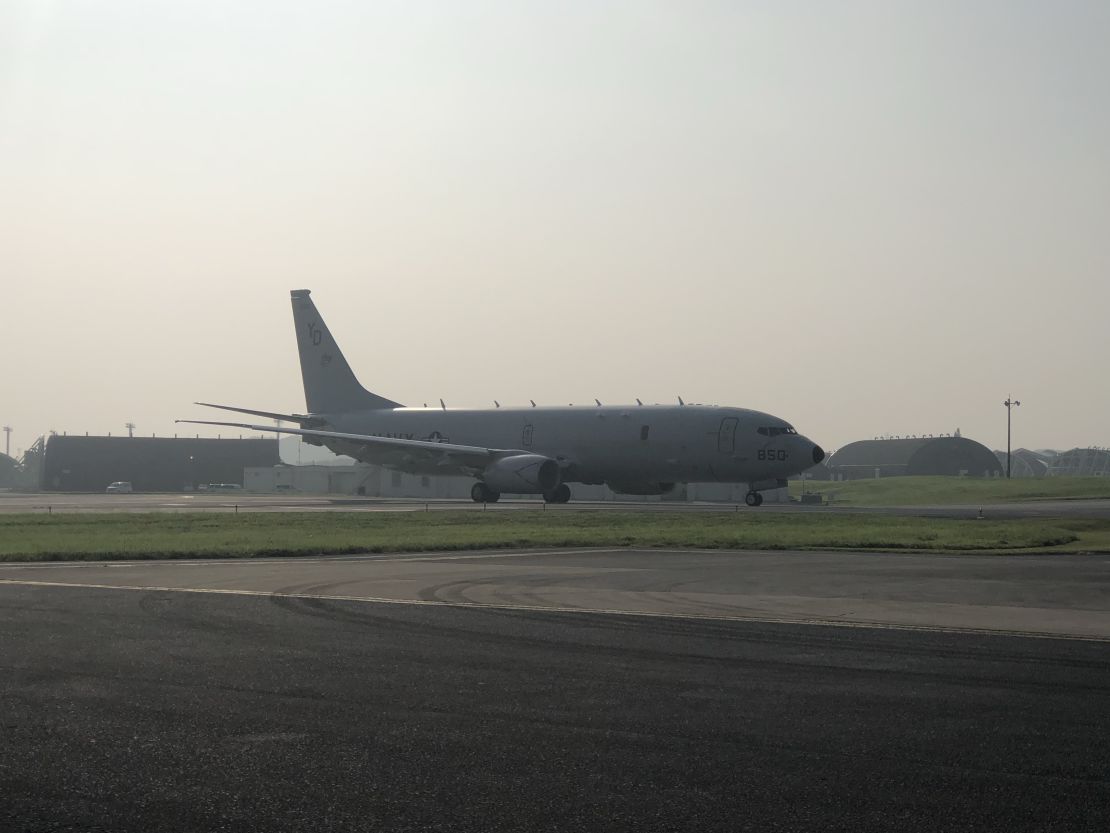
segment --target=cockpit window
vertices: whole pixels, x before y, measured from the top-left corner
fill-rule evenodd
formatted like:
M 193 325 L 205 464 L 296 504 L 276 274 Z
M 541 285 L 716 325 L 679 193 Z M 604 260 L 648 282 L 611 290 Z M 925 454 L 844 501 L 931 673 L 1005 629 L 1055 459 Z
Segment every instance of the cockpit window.
M 783 434 L 792 435 L 796 435 L 797 431 L 792 426 L 767 426 L 765 427 L 759 427 L 757 430 L 759 434 L 770 437 L 778 436 Z

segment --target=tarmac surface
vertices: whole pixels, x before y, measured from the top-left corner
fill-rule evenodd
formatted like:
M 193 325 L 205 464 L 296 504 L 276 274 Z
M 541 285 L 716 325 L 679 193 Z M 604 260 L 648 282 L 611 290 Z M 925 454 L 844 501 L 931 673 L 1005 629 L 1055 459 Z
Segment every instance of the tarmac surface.
M 0 575 L 0 831 L 171 830 L 1110 830 L 1110 556 L 1004 556 L 552 550 L 235 561 L 3 565 Z
M 191 560 L 0 564 L 0 586 L 15 585 L 252 596 L 265 595 L 313 600 L 474 607 L 526 612 L 537 610 L 713 619 L 977 631 L 1107 640 L 1110 652 L 1110 554 L 1001 556 L 891 553 L 594 549 L 573 549 L 368 555 L 308 558 Z
M 468 499 L 431 499 L 345 498 L 249 493 L 158 493 L 152 494 L 28 493 L 0 492 L 0 513 L 23 512 L 181 512 L 186 511 L 245 512 L 336 511 L 393 512 L 458 510 L 481 511 L 532 511 L 545 508 L 541 499 L 505 499 L 494 504 L 477 504 Z M 988 517 L 997 519 L 1081 517 L 1110 519 L 1110 499 L 1086 500 L 1042 500 L 996 504 L 893 506 L 880 507 L 766 503 L 756 509 L 741 504 L 657 501 L 597 502 L 574 501 L 564 505 L 546 505 L 546 511 L 590 510 L 600 511 L 697 512 L 741 511 L 750 512 L 832 513 L 964 518 L 974 517 L 981 511 Z

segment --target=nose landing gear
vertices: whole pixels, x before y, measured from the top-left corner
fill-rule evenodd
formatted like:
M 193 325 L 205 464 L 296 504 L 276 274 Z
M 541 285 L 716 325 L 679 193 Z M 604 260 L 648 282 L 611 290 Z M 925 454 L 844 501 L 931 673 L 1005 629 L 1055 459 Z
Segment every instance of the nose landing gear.
M 749 491 L 745 496 L 745 503 L 750 507 L 757 507 L 763 504 L 763 497 L 758 491 Z

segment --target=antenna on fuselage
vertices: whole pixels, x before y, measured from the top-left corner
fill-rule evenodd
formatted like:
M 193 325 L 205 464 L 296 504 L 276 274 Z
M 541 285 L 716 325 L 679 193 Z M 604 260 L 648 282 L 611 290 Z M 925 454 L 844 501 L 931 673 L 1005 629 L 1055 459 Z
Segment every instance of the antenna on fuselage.
M 536 406 L 536 404 L 534 400 L 529 400 L 531 404 L 531 405 L 534 409 Z
M 496 408 L 500 408 L 500 405 L 498 401 L 494 399 L 494 403 Z
M 678 396 L 678 401 L 680 406 L 685 406 L 685 402 L 683 400 L 681 396 Z
M 440 402 L 441 408 L 441 409 L 445 411 L 446 410 L 446 406 L 443 399 L 441 397 L 439 401 Z
M 636 401 L 638 406 L 642 406 L 643 405 L 642 401 L 638 398 L 636 398 Z
M 599 399 L 595 398 L 595 403 L 596 403 L 598 407 L 602 407 L 602 404 Z

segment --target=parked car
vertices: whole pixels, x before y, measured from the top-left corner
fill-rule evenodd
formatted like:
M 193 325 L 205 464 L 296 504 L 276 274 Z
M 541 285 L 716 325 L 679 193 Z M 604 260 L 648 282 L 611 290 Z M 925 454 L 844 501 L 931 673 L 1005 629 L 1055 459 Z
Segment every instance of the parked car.
M 131 482 L 123 481 L 117 481 L 109 484 L 106 489 L 106 493 L 124 493 L 128 494 L 133 492 L 133 487 Z

